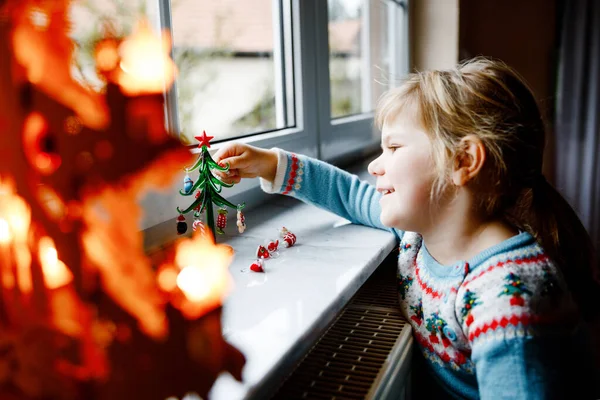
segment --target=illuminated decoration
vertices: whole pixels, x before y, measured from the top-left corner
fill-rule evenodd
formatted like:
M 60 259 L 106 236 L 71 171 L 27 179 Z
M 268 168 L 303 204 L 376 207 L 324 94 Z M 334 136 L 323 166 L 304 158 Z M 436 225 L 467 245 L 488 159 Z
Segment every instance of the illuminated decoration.
M 195 391 L 204 398 L 220 372 L 226 370 L 239 380 L 245 357 L 222 339 L 220 322 L 221 304 L 231 285 L 227 270 L 232 255 L 229 247 L 215 245 L 212 235 L 199 233 L 175 246 L 174 252 L 150 258 L 144 252 L 138 200 L 148 189 L 167 189 L 180 172 L 180 166 L 194 161 L 189 151 L 164 129 L 163 90 L 172 84 L 176 71 L 160 38 L 154 37 L 144 21 L 129 39 L 108 37 L 98 42 L 95 53 L 98 72 L 107 82 L 101 94 L 79 85 L 70 75 L 73 44 L 68 37 L 66 18 L 70 1 L 0 0 L 0 139 L 0 345 L 0 398 L 105 399 L 163 399 Z M 155 69 L 142 72 L 142 63 L 159 61 Z
M 184 234 L 187 230 L 187 225 L 184 215 L 193 210 L 195 220 L 193 224 L 199 225 L 202 213 L 206 212 L 206 224 L 213 236 L 216 234 L 222 235 L 226 226 L 227 218 L 227 211 L 225 207 L 229 207 L 236 210 L 240 215 L 238 219 L 243 218 L 243 229 L 239 229 L 240 234 L 246 229 L 245 218 L 242 213 L 245 204 L 235 205 L 220 195 L 223 187 L 232 187 L 234 184 L 228 184 L 222 181 L 213 174 L 212 170 L 227 172 L 230 166 L 221 166 L 213 160 L 208 150 L 212 137 L 203 132 L 203 135 L 194 138 L 199 142 L 198 148 L 202 150 L 193 166 L 185 169 L 186 173 L 198 170 L 198 178 L 195 183 L 186 174 L 186 180 L 184 180 L 184 189 L 179 191 L 182 196 L 190 196 L 195 195 L 195 199 L 190 206 L 184 209 L 177 207 L 179 215 L 177 219 L 177 230 L 178 234 Z M 219 207 L 216 226 L 213 204 Z
M 172 265 L 165 268 L 160 272 L 163 277 L 163 289 L 177 297 L 176 306 L 189 318 L 195 318 L 208 312 L 220 306 L 223 298 L 231 289 L 232 281 L 227 268 L 233 257 L 231 247 L 224 245 L 216 245 L 209 234 L 196 234 L 192 239 L 184 240 L 178 244 L 175 258 Z M 175 275 L 175 282 L 171 281 Z M 170 278 L 165 277 L 169 275 L 170 270 Z
M 121 60 L 118 81 L 124 92 L 128 94 L 151 93 L 161 93 L 174 82 L 176 71 L 176 67 L 169 55 L 171 44 L 170 36 L 164 32 L 162 39 L 153 34 L 147 21 L 143 20 L 139 23 L 134 33 L 120 44 L 119 51 Z M 110 58 L 106 49 L 101 53 L 97 54 L 103 57 L 105 67 L 111 67 L 111 63 L 105 62 Z

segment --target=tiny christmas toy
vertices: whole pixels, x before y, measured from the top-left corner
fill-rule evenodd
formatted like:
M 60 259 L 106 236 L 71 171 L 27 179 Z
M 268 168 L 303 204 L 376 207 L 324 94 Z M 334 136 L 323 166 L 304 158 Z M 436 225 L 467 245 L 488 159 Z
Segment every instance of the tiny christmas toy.
M 250 269 L 251 271 L 256 272 L 264 272 L 263 264 L 263 260 L 262 259 L 258 259 L 253 263 L 251 264 Z
M 184 179 L 184 186 L 180 193 L 183 196 L 192 196 L 195 192 L 195 199 L 191 205 L 184 209 L 177 208 L 177 211 L 182 215 L 186 214 L 193 210 L 197 213 L 206 213 L 205 223 L 208 227 L 213 235 L 218 234 L 224 234 L 224 229 L 226 225 L 227 213 L 226 207 L 238 210 L 238 228 L 241 234 L 245 228 L 245 220 L 241 211 L 245 204 L 235 205 L 221 196 L 220 193 L 223 187 L 232 187 L 234 184 L 229 184 L 222 181 L 212 174 L 212 170 L 227 172 L 230 166 L 221 166 L 213 160 L 209 152 L 211 136 L 206 135 L 204 131 L 202 136 L 197 136 L 196 139 L 200 142 L 198 146 L 201 150 L 196 163 L 191 167 L 186 169 L 186 174 L 197 170 L 199 175 L 195 182 L 187 175 Z M 219 207 L 216 227 L 213 204 Z M 239 222 L 241 218 L 243 228 L 240 228 Z
M 187 231 L 187 224 L 183 215 L 180 215 L 177 219 L 177 233 L 180 235 L 185 234 Z
M 287 234 L 289 232 L 287 228 L 286 227 L 282 227 L 279 231 L 279 234 L 281 238 L 284 238 L 285 234 Z
M 260 259 L 266 259 L 270 258 L 270 255 L 268 249 L 261 245 L 259 245 L 257 252 L 257 257 Z
M 243 233 L 245 230 L 246 229 L 245 218 L 244 214 L 242 213 L 242 209 L 243 207 L 238 206 L 237 213 L 237 225 L 239 233 Z
M 218 211 L 217 223 L 216 230 L 218 234 L 224 234 L 224 230 L 227 224 L 227 216 L 228 212 L 225 208 L 220 208 Z
M 279 241 L 280 240 L 274 240 L 276 241 L 270 240 L 268 240 L 267 243 L 267 248 L 269 252 L 274 252 L 278 249 Z
M 193 230 L 194 232 L 198 231 L 202 233 L 205 231 L 205 227 L 204 223 L 200 220 L 199 219 L 195 219 L 192 225 Z
M 283 246 L 287 248 L 293 246 L 296 242 L 296 235 L 290 232 L 287 232 L 283 237 Z
M 190 192 L 192 190 L 193 184 L 194 183 L 192 179 L 187 175 L 186 175 L 184 179 L 184 191 L 186 194 Z

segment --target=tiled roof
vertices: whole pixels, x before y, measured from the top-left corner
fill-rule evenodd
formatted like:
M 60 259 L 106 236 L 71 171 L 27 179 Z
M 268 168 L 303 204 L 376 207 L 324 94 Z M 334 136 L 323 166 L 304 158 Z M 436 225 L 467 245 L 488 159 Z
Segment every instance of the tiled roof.
M 172 20 L 175 45 L 204 48 L 223 47 L 230 50 L 248 52 L 257 52 L 272 51 L 273 45 L 272 0 L 179 0 L 172 3 Z
M 178 47 L 209 48 L 209 49 L 220 48 L 237 52 L 271 52 L 273 48 L 273 17 L 272 0 L 172 0 L 171 4 L 174 45 Z M 330 47 L 337 52 L 357 52 L 360 42 L 359 38 L 360 20 L 343 20 L 329 23 Z M 76 38 L 78 31 L 88 31 L 90 23 L 98 18 L 94 14 L 115 15 L 118 9 L 112 1 L 96 0 L 91 2 L 93 10 L 76 3 L 72 10 L 72 18 L 76 21 L 74 25 Z
M 175 45 L 204 48 L 222 47 L 226 49 L 241 52 L 271 52 L 273 48 L 273 19 L 272 0 L 179 0 L 172 3 L 172 19 Z M 347 52 L 356 51 L 358 44 L 358 34 L 361 23 L 357 20 L 345 20 L 330 24 L 331 47 L 336 51 Z

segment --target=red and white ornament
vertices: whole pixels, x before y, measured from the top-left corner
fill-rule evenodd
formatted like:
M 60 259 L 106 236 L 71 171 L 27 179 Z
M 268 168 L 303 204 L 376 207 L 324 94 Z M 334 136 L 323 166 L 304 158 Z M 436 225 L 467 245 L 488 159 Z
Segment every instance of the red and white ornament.
M 205 230 L 205 226 L 204 222 L 198 219 L 195 219 L 192 225 L 193 231 L 199 231 L 203 234 Z
M 279 244 L 279 240 L 267 240 L 266 242 L 266 246 L 269 252 L 272 252 L 270 253 L 277 251 Z
M 254 272 L 264 272 L 264 266 L 263 261 L 262 259 L 258 259 L 253 263 L 251 264 L 249 269 Z
M 257 257 L 260 259 L 267 259 L 271 257 L 270 253 L 269 252 L 265 246 L 259 245 L 258 249 L 257 250 Z
M 241 210 L 241 208 L 242 207 L 238 206 L 237 213 L 237 225 L 239 233 L 243 233 L 245 231 L 246 227 L 245 221 L 245 217 Z
M 295 234 L 291 233 L 292 232 L 288 232 L 284 235 L 283 240 L 283 246 L 287 248 L 293 246 L 296 242 L 297 239 Z
M 225 208 L 220 208 L 218 211 L 218 215 L 216 223 L 216 232 L 219 234 L 224 234 L 224 230 L 226 226 L 227 222 L 227 216 L 228 212 Z
M 279 230 L 279 234 L 281 238 L 284 238 L 287 233 L 289 232 L 287 228 L 285 227 L 283 227 Z

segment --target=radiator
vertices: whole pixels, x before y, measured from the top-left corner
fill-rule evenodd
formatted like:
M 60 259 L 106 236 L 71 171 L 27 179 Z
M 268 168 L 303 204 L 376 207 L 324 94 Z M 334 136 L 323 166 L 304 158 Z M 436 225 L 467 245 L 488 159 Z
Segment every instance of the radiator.
M 410 326 L 400 314 L 396 281 L 396 257 L 389 257 L 373 274 L 350 301 L 294 370 L 279 387 L 272 399 L 410 399 L 410 363 L 412 352 L 412 339 Z

